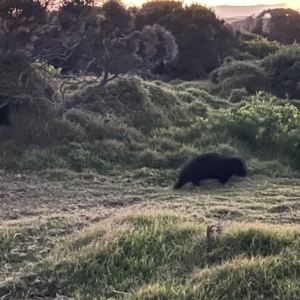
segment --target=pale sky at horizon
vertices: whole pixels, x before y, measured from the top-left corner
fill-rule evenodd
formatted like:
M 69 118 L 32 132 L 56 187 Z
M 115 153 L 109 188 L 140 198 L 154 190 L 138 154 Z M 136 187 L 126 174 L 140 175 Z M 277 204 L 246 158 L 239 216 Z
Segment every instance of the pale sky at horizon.
M 243 0 L 245 1 L 237 0 L 199 0 L 201 1 L 193 0 L 184 0 L 184 4 L 190 4 L 196 2 L 210 7 L 215 6 L 223 5 L 232 6 L 243 6 L 264 5 L 284 5 L 284 4 L 288 7 L 294 9 L 300 9 L 300 0 L 287 0 L 283 1 L 269 0 Z M 124 0 L 125 3 L 133 3 L 139 6 L 140 5 L 148 1 L 144 0 Z
M 281 2 L 274 0 L 243 0 L 245 1 L 237 0 L 201 0 L 203 1 L 198 1 L 202 4 L 204 4 L 210 6 L 226 5 L 235 6 L 242 6 L 263 5 L 277 5 L 284 4 L 289 7 L 292 8 L 300 8 L 300 3 L 299 5 L 300 0 L 293 0 L 279 1 Z

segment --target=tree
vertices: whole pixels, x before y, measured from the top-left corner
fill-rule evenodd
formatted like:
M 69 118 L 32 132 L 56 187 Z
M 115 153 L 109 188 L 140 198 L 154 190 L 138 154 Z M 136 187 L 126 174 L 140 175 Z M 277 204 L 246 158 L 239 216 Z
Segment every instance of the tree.
M 281 43 L 286 44 L 291 44 L 295 42 L 300 42 L 300 12 L 291 9 L 279 8 L 276 9 L 271 9 L 265 10 L 261 13 L 260 13 L 258 17 L 258 21 L 256 26 L 253 30 L 253 32 L 266 36 L 269 40 L 273 41 L 275 40 Z M 267 30 L 264 30 L 263 25 L 263 20 L 268 13 L 270 15 L 270 19 Z
M 45 2 L 43 3 L 39 0 L 2 0 L 0 3 L 0 40 L 1 50 L 7 52 L 12 51 L 17 51 L 24 48 L 27 44 L 31 42 L 32 35 L 35 30 L 41 25 L 45 24 L 47 17 L 47 7 L 50 2 Z
M 50 100 L 53 93 L 51 84 L 43 78 L 31 64 L 32 60 L 30 56 L 32 41 L 39 28 L 46 24 L 47 20 L 47 9 L 49 2 L 43 2 L 39 0 L 2 0 L 0 3 L 0 109 L 4 110 L 9 121 L 9 114 L 17 103 L 19 108 L 21 103 L 26 103 L 29 107 L 34 101 L 32 100 L 44 100 L 37 105 L 48 103 L 48 98 L 45 102 L 46 95 Z
M 57 68 L 62 68 L 62 73 L 67 75 L 71 73 L 75 75 L 85 74 L 94 75 L 102 78 L 100 85 L 104 85 L 109 81 L 122 74 L 133 73 L 143 75 L 149 75 L 152 68 L 156 65 L 162 63 L 168 64 L 175 60 L 178 54 L 177 46 L 174 38 L 172 34 L 159 25 L 146 26 L 140 30 L 135 30 L 134 19 L 130 12 L 121 4 L 115 1 L 108 1 L 100 7 L 91 7 L 88 3 L 84 3 L 79 6 L 71 2 L 61 8 L 53 22 L 46 32 L 40 35 L 34 45 L 34 58 L 43 60 Z
M 163 66 L 159 72 L 171 72 L 173 77 L 189 80 L 206 78 L 211 71 L 219 67 L 224 58 L 232 54 L 232 52 L 237 43 L 237 40 L 229 29 L 224 25 L 224 21 L 217 18 L 213 10 L 197 4 L 193 4 L 189 6 L 183 7 L 181 3 L 169 1 L 154 3 L 144 6 L 136 13 L 136 24 L 138 29 L 146 25 L 150 25 L 156 23 L 162 26 L 168 30 L 174 35 L 179 48 L 180 58 L 174 69 L 170 70 L 165 70 Z

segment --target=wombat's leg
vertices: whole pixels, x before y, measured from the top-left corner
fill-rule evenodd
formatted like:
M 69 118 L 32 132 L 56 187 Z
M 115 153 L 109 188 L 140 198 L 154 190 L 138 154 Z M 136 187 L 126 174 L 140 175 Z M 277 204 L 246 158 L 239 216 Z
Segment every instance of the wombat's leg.
M 192 183 L 194 186 L 200 186 L 200 181 L 198 180 L 193 180 Z
M 218 178 L 218 180 L 220 184 L 224 184 L 229 180 L 231 176 L 225 175 L 227 176 L 222 176 Z

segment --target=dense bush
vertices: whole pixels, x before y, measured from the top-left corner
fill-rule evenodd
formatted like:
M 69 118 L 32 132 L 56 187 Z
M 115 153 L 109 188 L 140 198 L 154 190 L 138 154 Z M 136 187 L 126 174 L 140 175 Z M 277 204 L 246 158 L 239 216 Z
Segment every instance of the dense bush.
M 218 68 L 211 72 L 209 80 L 216 85 L 217 89 L 223 96 L 227 96 L 231 95 L 231 101 L 235 101 L 232 93 L 237 93 L 231 90 L 240 89 L 245 89 L 247 93 L 254 94 L 259 91 L 270 92 L 274 95 L 281 98 L 300 99 L 300 49 L 299 44 L 295 44 L 287 46 L 280 45 L 275 42 L 269 42 L 265 39 L 258 39 L 249 41 L 247 46 L 252 54 L 248 54 L 252 57 L 243 57 L 239 54 L 235 55 L 235 59 L 231 57 L 227 57 L 222 65 Z M 264 59 L 255 59 L 255 57 L 260 58 Z
M 246 99 L 250 96 L 249 95 L 245 88 L 240 88 L 242 89 L 232 89 L 229 97 L 229 101 L 233 103 L 237 103 L 243 101 L 241 100 Z
M 281 98 L 300 99 L 300 49 L 299 45 L 295 44 L 281 49 L 279 51 L 263 59 L 260 64 L 265 70 L 271 82 L 271 90 L 274 95 Z
M 229 95 L 231 89 L 240 89 L 245 88 L 248 93 L 252 94 L 261 90 L 265 91 L 269 91 L 269 79 L 266 72 L 263 68 L 259 66 L 257 62 L 238 61 L 231 59 L 227 58 L 222 66 L 215 70 L 210 74 L 210 80 L 219 86 L 221 91 L 223 95 Z
M 246 143 L 251 150 L 263 153 L 264 151 L 268 156 L 273 150 L 279 158 L 280 155 L 289 155 L 293 154 L 299 141 L 300 127 L 300 112 L 296 107 L 288 103 L 283 105 L 276 105 L 275 98 L 269 98 L 260 93 L 252 97 L 252 101 L 241 107 L 235 112 L 231 114 L 224 114 L 219 123 L 227 127 L 229 134 Z
M 267 39 L 260 36 L 255 36 L 255 38 L 250 40 L 251 41 L 245 41 L 241 49 L 242 52 L 246 52 L 256 58 L 261 59 L 269 55 L 269 54 L 273 54 L 279 50 L 280 48 L 280 44 L 276 41 L 268 41 Z
M 237 39 L 229 29 L 224 25 L 224 21 L 217 18 L 216 14 L 210 9 L 202 5 L 194 4 L 189 6 L 183 7 L 177 2 L 159 2 L 155 4 L 153 2 L 144 5 L 142 9 L 137 12 L 136 17 L 136 24 L 138 29 L 150 24 L 157 23 L 173 33 L 179 48 L 180 57 L 178 63 L 172 68 L 167 70 L 163 65 L 157 72 L 168 72 L 173 77 L 187 80 L 204 79 L 214 69 L 219 66 L 220 62 L 227 56 L 232 54 L 238 43 Z

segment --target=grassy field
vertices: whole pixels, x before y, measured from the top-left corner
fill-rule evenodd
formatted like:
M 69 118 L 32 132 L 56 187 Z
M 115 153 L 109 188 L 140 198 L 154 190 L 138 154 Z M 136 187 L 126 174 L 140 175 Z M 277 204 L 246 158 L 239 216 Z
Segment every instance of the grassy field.
M 68 180 L 51 180 L 32 174 L 12 174 L 2 170 L 0 178 L 1 199 L 0 206 L 0 282 L 0 299 L 214 299 L 299 299 L 300 293 L 299 284 L 300 266 L 298 225 L 300 220 L 299 187 L 300 180 L 279 178 L 273 179 L 261 176 L 253 176 L 245 180 L 232 179 L 225 187 L 213 181 L 206 181 L 200 189 L 188 185 L 179 191 L 172 191 L 172 183 L 164 187 L 148 183 L 144 180 L 94 175 Z M 206 226 L 221 223 L 223 232 L 214 234 L 212 239 L 206 238 Z
M 12 114 L 12 127 L 0 127 L 0 242 L 0 299 L 154 299 L 205 299 L 209 300 L 300 299 L 300 265 L 299 248 L 300 196 L 299 153 L 300 115 L 298 101 L 277 98 L 265 93 L 249 95 L 242 89 L 235 89 L 233 93 L 209 82 L 149 82 L 133 77 L 114 80 L 103 88 L 95 87 L 89 98 L 64 114 L 62 118 L 49 112 L 48 107 L 35 103 L 28 107 L 24 105 Z M 233 178 L 224 187 L 215 181 L 207 181 L 198 188 L 187 185 L 177 192 L 172 189 L 181 165 L 190 157 L 208 151 L 234 153 L 242 157 L 251 171 L 247 179 Z M 87 86 L 70 85 L 66 93 L 68 101 L 75 95 L 84 98 Z M 222 229 L 207 236 L 207 228 L 214 225 Z

